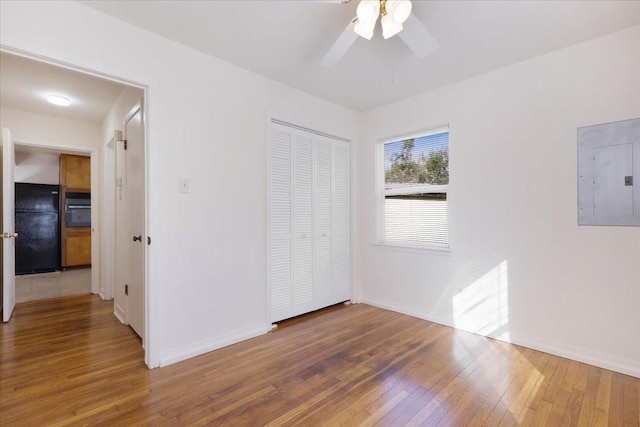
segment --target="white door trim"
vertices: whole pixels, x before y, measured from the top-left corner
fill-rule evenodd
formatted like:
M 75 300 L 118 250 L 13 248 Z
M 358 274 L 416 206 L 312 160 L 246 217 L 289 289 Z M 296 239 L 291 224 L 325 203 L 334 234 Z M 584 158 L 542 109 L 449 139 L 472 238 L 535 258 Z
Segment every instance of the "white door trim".
M 141 100 L 137 102 L 136 103 L 125 116 L 123 120 L 123 127 L 129 121 L 130 121 L 133 116 L 142 108 L 143 104 L 143 100 Z M 144 115 L 144 110 L 143 112 L 143 117 Z

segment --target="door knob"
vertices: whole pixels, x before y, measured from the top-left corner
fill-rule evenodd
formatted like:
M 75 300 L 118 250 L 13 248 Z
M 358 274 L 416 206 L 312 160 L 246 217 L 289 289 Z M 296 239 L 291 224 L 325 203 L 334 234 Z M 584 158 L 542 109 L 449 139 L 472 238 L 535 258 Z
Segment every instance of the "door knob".
M 7 239 L 10 238 L 18 238 L 18 233 L 13 232 L 9 232 L 9 233 L 6 232 L 1 234 L 2 237 Z
M 140 235 L 138 236 L 133 236 L 133 240 L 134 242 L 136 241 L 140 241 L 141 243 L 141 240 L 142 236 Z

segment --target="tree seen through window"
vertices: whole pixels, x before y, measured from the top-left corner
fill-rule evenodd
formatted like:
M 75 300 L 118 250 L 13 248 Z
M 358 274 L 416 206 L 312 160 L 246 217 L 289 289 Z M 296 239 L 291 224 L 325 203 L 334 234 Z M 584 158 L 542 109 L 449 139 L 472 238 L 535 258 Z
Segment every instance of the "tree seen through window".
M 385 144 L 385 187 L 391 187 L 387 184 L 418 184 L 447 185 L 449 181 L 449 164 L 448 141 L 437 137 L 440 135 L 433 135 L 428 137 L 413 138 Z

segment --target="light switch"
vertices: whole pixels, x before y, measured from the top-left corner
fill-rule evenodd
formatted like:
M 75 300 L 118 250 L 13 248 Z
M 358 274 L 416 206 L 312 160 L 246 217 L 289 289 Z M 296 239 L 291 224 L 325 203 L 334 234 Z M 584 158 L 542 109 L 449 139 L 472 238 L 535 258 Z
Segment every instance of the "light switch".
M 182 193 L 189 193 L 189 183 L 188 179 L 179 179 L 179 192 Z

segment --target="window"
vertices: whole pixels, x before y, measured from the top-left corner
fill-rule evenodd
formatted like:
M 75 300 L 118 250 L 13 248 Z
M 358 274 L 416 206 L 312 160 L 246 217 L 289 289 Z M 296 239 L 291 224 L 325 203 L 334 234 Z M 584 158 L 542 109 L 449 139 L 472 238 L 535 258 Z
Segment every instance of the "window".
M 378 233 L 378 242 L 406 246 L 420 246 L 442 248 L 449 248 L 448 227 L 448 205 L 447 196 L 449 180 L 449 127 L 445 127 L 379 144 L 378 160 L 379 204 L 380 219 Z

